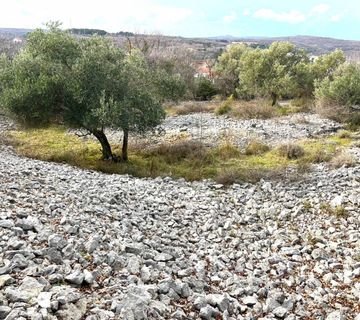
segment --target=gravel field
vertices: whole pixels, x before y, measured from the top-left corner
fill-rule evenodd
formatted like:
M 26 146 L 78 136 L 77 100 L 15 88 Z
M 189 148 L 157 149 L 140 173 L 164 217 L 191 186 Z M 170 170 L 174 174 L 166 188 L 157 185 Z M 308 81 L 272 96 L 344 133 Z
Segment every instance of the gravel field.
M 20 157 L 9 147 L 0 145 L 0 319 L 87 319 L 322 319 L 331 320 L 360 319 L 360 149 L 354 147 L 350 150 L 357 160 L 356 166 L 349 168 L 330 169 L 325 165 L 316 165 L 311 173 L 301 181 L 262 181 L 256 184 L 239 184 L 226 188 L 211 181 L 189 182 L 167 178 L 143 179 L 81 170 L 67 165 L 48 163 Z M 247 121 L 251 127 L 271 135 L 292 129 L 300 134 L 290 137 L 295 138 L 321 130 L 325 133 L 339 126 L 324 120 L 315 121 L 316 116 L 311 116 L 311 124 L 290 124 L 282 118 L 272 132 L 268 121 Z M 166 121 L 168 127 L 180 125 L 178 117 Z M 9 124 L 0 117 L 0 131 L 9 129 Z M 210 115 L 208 131 L 212 136 Z M 195 115 L 184 118 L 191 120 Z

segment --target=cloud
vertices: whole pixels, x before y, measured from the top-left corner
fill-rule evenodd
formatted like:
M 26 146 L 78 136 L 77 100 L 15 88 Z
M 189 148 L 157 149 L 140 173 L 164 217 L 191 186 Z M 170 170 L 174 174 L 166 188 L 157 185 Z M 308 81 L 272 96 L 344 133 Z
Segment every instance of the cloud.
M 243 16 L 249 16 L 251 13 L 252 12 L 248 9 L 244 9 L 243 14 Z
M 273 20 L 279 22 L 285 22 L 295 24 L 303 22 L 307 19 L 306 15 L 301 12 L 296 10 L 292 10 L 287 12 L 276 12 L 270 9 L 260 9 L 253 14 L 253 17 L 268 20 Z
M 327 4 L 321 3 L 323 4 L 319 4 L 313 7 L 310 12 L 310 15 L 320 15 L 325 13 L 329 11 L 330 10 L 330 6 Z
M 236 12 L 232 11 L 229 15 L 223 17 L 223 19 L 224 23 L 229 24 L 236 20 L 237 19 L 237 15 Z
M 277 12 L 270 9 L 261 9 L 257 11 L 253 14 L 253 17 L 262 19 L 271 20 L 279 22 L 285 22 L 293 24 L 297 24 L 305 21 L 312 17 L 320 16 L 326 14 L 330 9 L 330 5 L 323 3 L 314 6 L 306 13 L 297 10 L 293 10 L 285 12 Z M 342 17 L 339 15 L 335 15 L 331 17 L 332 21 L 338 21 Z
M 144 31 L 142 30 L 155 31 L 167 31 L 173 29 L 176 25 L 181 23 L 194 15 L 193 11 L 187 7 L 170 5 L 165 4 L 163 5 L 158 4 L 156 0 L 133 0 L 129 1 L 107 0 L 103 0 L 101 4 L 84 0 L 66 0 L 58 1 L 36 0 L 29 1 L 23 0 L 11 0 L 0 12 L 0 21 L 3 26 L 14 27 L 24 27 L 29 28 L 40 27 L 45 22 L 52 20 L 59 20 L 63 22 L 65 27 L 79 27 L 100 28 L 108 31 L 133 30 Z

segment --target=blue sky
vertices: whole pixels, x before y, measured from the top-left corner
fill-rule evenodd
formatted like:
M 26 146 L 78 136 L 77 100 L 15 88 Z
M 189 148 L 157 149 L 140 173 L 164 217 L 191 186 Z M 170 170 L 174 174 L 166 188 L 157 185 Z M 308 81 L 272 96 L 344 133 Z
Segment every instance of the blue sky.
M 35 28 L 50 20 L 61 20 L 65 27 L 77 27 L 100 28 L 109 31 L 132 31 L 186 36 L 190 37 L 201 36 L 232 35 L 237 36 L 268 36 L 309 35 L 326 36 L 339 38 L 360 40 L 360 0 L 246 0 L 176 0 L 172 1 L 160 0 L 104 0 L 100 1 L 70 0 L 9 0 L 0 0 L 1 5 L 0 18 L 0 27 L 14 27 Z

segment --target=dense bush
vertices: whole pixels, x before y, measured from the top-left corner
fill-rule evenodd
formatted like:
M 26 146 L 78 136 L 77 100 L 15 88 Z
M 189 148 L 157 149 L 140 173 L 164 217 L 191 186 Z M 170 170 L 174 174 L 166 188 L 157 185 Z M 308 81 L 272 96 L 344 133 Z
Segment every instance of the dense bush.
M 357 119 L 357 109 L 360 105 L 360 67 L 355 64 L 344 64 L 339 67 L 332 75 L 325 78 L 320 82 L 318 82 L 315 92 L 316 100 L 316 108 L 319 113 L 323 115 L 338 121 L 351 121 L 351 118 Z

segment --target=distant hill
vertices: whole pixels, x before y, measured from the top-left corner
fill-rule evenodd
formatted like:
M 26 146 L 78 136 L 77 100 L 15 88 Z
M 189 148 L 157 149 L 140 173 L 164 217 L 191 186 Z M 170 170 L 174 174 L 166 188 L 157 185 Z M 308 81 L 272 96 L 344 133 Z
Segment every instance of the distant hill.
M 300 48 L 302 48 L 314 55 L 318 55 L 330 52 L 338 48 L 344 51 L 348 60 L 360 61 L 360 41 L 352 40 L 344 40 L 325 37 L 307 36 L 271 37 L 237 37 L 229 35 L 203 38 L 192 38 L 152 35 L 139 35 L 129 32 L 122 31 L 115 33 L 111 33 L 100 29 L 78 28 L 69 29 L 74 34 L 85 36 L 89 36 L 95 34 L 112 37 L 120 46 L 127 42 L 127 37 L 134 38 L 140 37 L 157 40 L 160 36 L 163 43 L 163 47 L 175 47 L 188 48 L 194 52 L 196 59 L 203 59 L 214 58 L 224 50 L 227 45 L 236 42 L 243 42 L 253 47 L 258 47 L 263 48 L 268 46 L 275 41 L 288 41 L 293 43 Z M 7 38 L 24 37 L 27 33 L 32 31 L 32 29 L 16 28 L 0 28 L 0 38 Z
M 15 37 L 22 37 L 27 34 L 27 33 L 32 31 L 32 29 L 14 28 L 0 28 L 0 35 L 4 36 Z
M 305 36 L 299 36 L 277 37 L 234 37 L 228 36 L 220 37 L 216 37 L 217 40 L 226 40 L 229 42 L 242 42 L 254 44 L 265 45 L 269 45 L 275 41 L 288 41 L 292 43 L 301 48 L 302 48 L 315 55 L 318 55 L 330 52 L 338 48 L 343 50 L 347 56 L 351 58 L 356 56 L 360 57 L 360 41 L 352 40 L 347 40 L 331 38 L 327 37 Z

